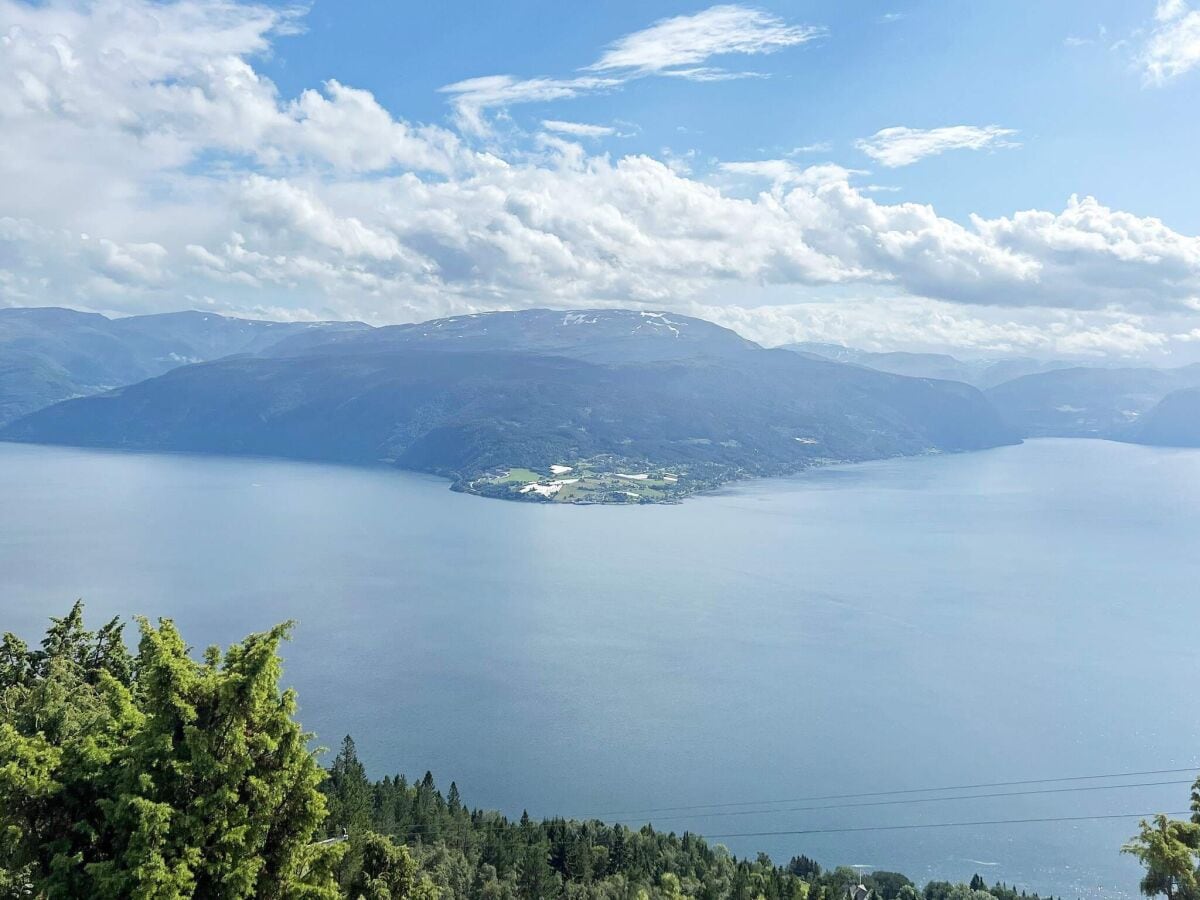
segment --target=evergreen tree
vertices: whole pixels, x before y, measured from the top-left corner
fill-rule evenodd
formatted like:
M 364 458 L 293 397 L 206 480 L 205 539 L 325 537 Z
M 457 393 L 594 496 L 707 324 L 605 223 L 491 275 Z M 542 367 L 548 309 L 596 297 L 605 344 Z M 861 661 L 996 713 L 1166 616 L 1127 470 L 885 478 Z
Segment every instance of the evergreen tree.
M 549 863 L 549 849 L 544 842 L 528 845 L 522 853 L 518 877 L 521 900 L 541 900 L 554 896 L 557 892 L 559 880 Z
M 361 860 L 360 866 L 348 886 L 348 896 L 354 900 L 402 900 L 437 900 L 438 892 L 428 877 L 420 873 L 418 865 L 405 847 L 395 845 L 389 838 L 369 832 L 361 837 L 355 849 L 356 854 Z
M 49 898 L 167 898 L 336 897 L 330 868 L 339 848 L 311 845 L 325 808 L 317 787 L 323 775 L 306 747 L 307 737 L 294 722 L 295 697 L 279 690 L 278 644 L 287 636 L 288 625 L 246 638 L 223 655 L 211 648 L 202 663 L 193 660 L 173 623 L 140 621 L 142 637 L 136 659 L 125 651 L 118 622 L 92 634 L 83 628 L 82 607 L 78 603 L 66 617 L 54 619 L 40 650 L 28 652 L 16 639 L 6 635 L 0 657 L 0 865 L 4 880 L 31 885 L 34 895 Z
M 371 826 L 373 815 L 372 787 L 367 777 L 364 767 L 358 758 L 354 741 L 348 734 L 343 740 L 341 747 L 329 771 L 329 776 L 323 788 L 328 801 L 327 832 L 332 835 L 340 834 L 344 831 L 355 833 L 367 830 Z

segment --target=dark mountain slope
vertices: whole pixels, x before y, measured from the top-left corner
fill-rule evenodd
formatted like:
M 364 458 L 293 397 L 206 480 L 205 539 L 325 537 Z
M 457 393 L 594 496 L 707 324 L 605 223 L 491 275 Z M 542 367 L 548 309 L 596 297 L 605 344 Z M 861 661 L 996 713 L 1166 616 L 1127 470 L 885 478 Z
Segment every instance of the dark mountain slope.
M 604 456 L 662 466 L 702 467 L 716 479 L 793 471 L 818 460 L 854 460 L 930 451 L 980 449 L 1014 439 L 979 392 L 965 385 L 900 377 L 752 346 L 724 356 L 605 365 L 543 354 L 457 349 L 447 352 L 436 339 L 384 351 L 351 352 L 345 339 L 302 355 L 268 358 L 234 358 L 179 368 L 162 376 L 103 395 L 64 402 L 21 419 L 2 432 L 4 439 L 126 448 L 260 454 L 354 462 L 385 461 L 466 481 L 496 467 L 547 467 L 550 463 Z

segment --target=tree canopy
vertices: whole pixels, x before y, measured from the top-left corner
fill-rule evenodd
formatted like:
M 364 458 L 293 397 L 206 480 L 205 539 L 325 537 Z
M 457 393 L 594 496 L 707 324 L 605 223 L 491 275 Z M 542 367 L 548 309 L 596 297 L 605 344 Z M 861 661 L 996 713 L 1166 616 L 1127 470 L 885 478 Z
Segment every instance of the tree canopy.
M 1141 892 L 1148 896 L 1166 895 L 1167 900 L 1197 900 L 1200 896 L 1200 778 L 1193 789 L 1192 802 L 1193 814 L 1190 821 L 1173 820 L 1164 815 L 1157 815 L 1150 822 L 1142 821 L 1137 835 L 1123 847 L 1123 852 L 1136 856 L 1146 869 L 1140 884 Z
M 9 895 L 75 898 L 337 898 L 333 873 L 340 848 L 312 844 L 326 810 L 318 785 L 324 776 L 294 718 L 295 695 L 280 690 L 278 645 L 288 635 L 288 624 L 248 637 L 222 653 L 212 647 L 196 662 L 173 622 L 139 620 L 140 643 L 132 656 L 122 641 L 122 625 L 115 620 L 94 633 L 84 628 L 82 606 L 77 603 L 65 617 L 54 619 L 38 650 L 7 634 L 0 645 L 0 862 Z

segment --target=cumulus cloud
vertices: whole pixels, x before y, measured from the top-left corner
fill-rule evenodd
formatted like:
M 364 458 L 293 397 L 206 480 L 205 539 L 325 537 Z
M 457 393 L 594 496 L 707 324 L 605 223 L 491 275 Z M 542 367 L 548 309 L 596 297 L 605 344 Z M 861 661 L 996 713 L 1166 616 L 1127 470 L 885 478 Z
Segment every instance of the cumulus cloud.
M 441 128 L 413 126 L 390 116 L 369 93 L 329 80 L 321 90 L 307 90 L 290 102 L 282 102 L 274 85 L 254 70 L 250 59 L 267 51 L 273 38 L 295 29 L 295 13 L 219 0 L 180 0 L 163 4 L 134 0 L 104 0 L 31 6 L 18 0 L 0 0 L 0 23 L 6 32 L 0 43 L 0 120 L 25 135 L 77 128 L 103 137 L 148 166 L 174 167 L 214 151 L 242 154 L 264 164 L 317 162 L 341 170 L 374 171 L 397 167 L 445 173 L 451 170 L 460 147 L 457 136 Z
M 605 137 L 609 126 L 546 119 L 543 133 L 509 151 L 485 150 L 448 128 L 410 123 L 383 107 L 369 91 L 333 79 L 288 99 L 254 65 L 278 34 L 298 26 L 290 13 L 216 0 L 55 0 L 39 5 L 0 0 L 0 121 L 7 150 L 0 158 L 8 218 L 0 219 L 0 303 L 73 305 L 106 310 L 145 311 L 202 302 L 207 308 L 397 321 L 523 305 L 648 305 L 709 313 L 769 340 L 769 328 L 869 339 L 885 333 L 938 335 L 967 345 L 1081 352 L 1156 347 L 1157 335 L 1190 333 L 1181 321 L 1200 308 L 1200 239 L 1085 197 L 1071 198 L 1060 211 L 1030 210 L 958 223 L 919 203 L 886 203 L 864 174 L 834 165 L 801 165 L 795 158 L 710 162 L 691 156 L 692 172 L 668 154 L 612 156 L 587 150 L 582 139 Z M 799 37 L 769 16 L 725 43 L 705 37 L 699 65 L 721 52 L 767 52 Z M 626 68 L 583 73 L 586 83 L 546 82 L 535 89 L 547 96 L 592 89 L 611 72 L 638 71 L 638 41 L 613 44 L 600 58 L 628 60 Z M 499 98 L 536 92 L 529 82 L 479 78 L 462 92 Z M 788 305 L 751 301 L 782 296 L 796 302 L 793 319 L 750 311 Z M 678 19 L 646 29 L 665 41 Z M 689 67 L 698 62 L 679 50 L 670 66 Z
M 1200 10 L 1191 8 L 1185 0 L 1159 0 L 1156 9 L 1154 24 L 1139 57 L 1144 82 L 1148 85 L 1161 86 L 1196 68 L 1200 63 Z
M 170 282 L 169 251 L 154 241 L 135 242 L 115 240 L 62 228 L 49 228 L 26 219 L 1 217 L 0 225 L 0 296 L 10 305 L 43 305 L 63 292 L 70 296 L 83 289 L 89 296 L 108 299 L 142 298 Z
M 1020 145 L 1008 139 L 1017 131 L 993 125 L 983 126 L 956 125 L 927 129 L 918 129 L 901 126 L 882 129 L 869 138 L 856 141 L 856 147 L 885 167 L 900 167 L 912 164 L 926 157 L 960 149 L 975 150 L 1016 147 Z

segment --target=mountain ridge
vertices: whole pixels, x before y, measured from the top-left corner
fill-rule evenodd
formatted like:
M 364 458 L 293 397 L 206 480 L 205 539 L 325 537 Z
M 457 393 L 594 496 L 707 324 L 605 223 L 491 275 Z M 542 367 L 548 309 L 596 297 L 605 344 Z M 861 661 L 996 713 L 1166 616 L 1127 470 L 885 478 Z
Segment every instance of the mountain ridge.
M 591 502 L 671 499 L 745 475 L 778 475 L 826 462 L 978 449 L 1016 441 L 980 392 L 968 385 L 898 376 L 758 346 L 717 325 L 686 317 L 625 311 L 564 312 L 537 310 L 438 320 L 420 325 L 339 333 L 315 344 L 307 337 L 266 352 L 189 365 L 101 395 L 62 402 L 19 419 L 0 432 L 4 439 L 133 449 L 244 453 L 364 463 L 382 462 L 449 477 L 459 489 L 492 495 Z M 526 482 L 509 480 L 514 469 L 532 473 Z M 553 479 L 554 469 L 578 470 L 575 476 Z

